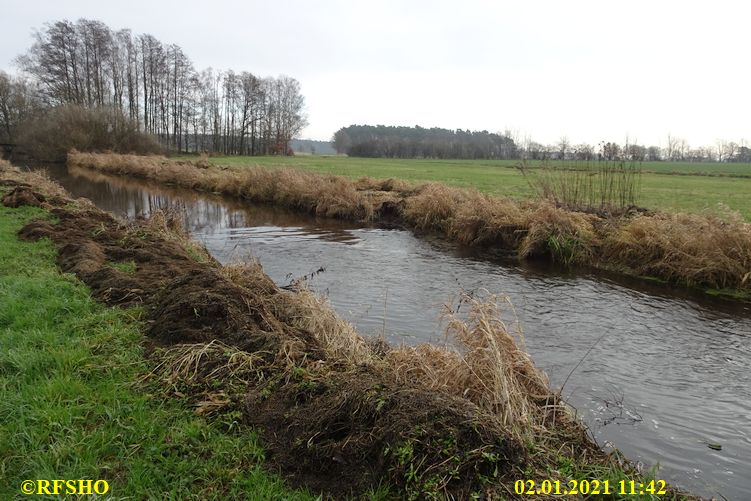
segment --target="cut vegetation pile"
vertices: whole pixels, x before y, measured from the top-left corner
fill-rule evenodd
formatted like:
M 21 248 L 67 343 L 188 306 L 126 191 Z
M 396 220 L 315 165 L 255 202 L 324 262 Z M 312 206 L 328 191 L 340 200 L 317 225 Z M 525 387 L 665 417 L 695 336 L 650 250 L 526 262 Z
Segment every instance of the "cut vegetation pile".
M 324 301 L 307 291 L 280 290 L 254 262 L 224 268 L 187 240 L 172 215 L 160 213 L 150 220 L 124 224 L 84 201 L 64 198 L 59 188 L 43 178 L 22 173 L 0 165 L 0 179 L 17 194 L 3 199 L 47 206 L 57 222 L 35 221 L 20 230 L 22 239 L 49 238 L 57 248 L 59 267 L 80 277 L 101 301 L 111 305 L 140 305 L 147 317 L 146 328 L 154 380 L 162 382 L 165 394 L 187 395 L 202 416 L 232 413 L 261 432 L 269 463 L 286 475 L 290 482 L 338 497 L 388 489 L 398 497 L 418 498 L 443 497 L 467 499 L 472 495 L 515 497 L 512 484 L 519 479 L 603 478 L 607 471 L 614 483 L 628 473 L 618 461 L 595 446 L 503 324 L 495 305 L 465 298 L 470 312 L 465 321 L 449 314 L 449 329 L 462 349 L 425 346 L 396 348 L 360 337 L 350 325 L 337 317 Z
M 722 209 L 712 213 L 690 214 L 630 211 L 618 216 L 573 211 L 548 200 L 519 201 L 433 183 L 413 186 L 401 181 L 364 178 L 356 181 L 340 176 L 322 175 L 291 169 L 266 169 L 259 167 L 227 168 L 205 162 L 172 161 L 164 157 L 81 153 L 73 151 L 68 156 L 68 164 L 114 174 L 127 175 L 288 207 L 318 215 L 353 220 L 402 225 L 418 231 L 436 232 L 463 244 L 485 247 L 522 258 L 550 260 L 568 265 L 584 265 L 642 276 L 649 276 L 688 286 L 739 291 L 746 296 L 751 292 L 751 226 L 738 215 Z

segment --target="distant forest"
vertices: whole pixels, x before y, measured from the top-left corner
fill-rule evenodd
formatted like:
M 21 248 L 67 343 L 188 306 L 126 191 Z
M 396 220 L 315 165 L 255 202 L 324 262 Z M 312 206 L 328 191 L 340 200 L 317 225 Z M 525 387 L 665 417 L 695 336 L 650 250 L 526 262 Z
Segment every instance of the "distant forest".
M 743 141 L 738 142 L 718 140 L 716 146 L 691 147 L 686 140 L 668 134 L 665 147 L 640 145 L 628 142 L 622 145 L 615 142 L 601 142 L 595 145 L 585 143 L 572 145 L 564 135 L 556 144 L 545 145 L 532 141 L 530 137 L 519 138 L 510 132 L 495 133 L 434 128 L 390 126 L 351 125 L 340 129 L 333 136 L 332 143 L 337 152 L 357 157 L 460 159 L 511 159 L 588 161 L 601 160 L 700 162 L 738 162 L 751 163 L 751 148 Z
M 81 111 L 71 112 L 70 108 L 94 113 L 93 121 L 107 121 L 109 129 L 134 128 L 157 139 L 162 148 L 182 152 L 213 152 L 249 155 L 290 153 L 289 143 L 307 124 L 299 81 L 287 76 L 263 78 L 246 71 L 197 70 L 189 58 L 178 45 L 165 43 L 148 34 L 134 34 L 129 29 L 114 30 L 100 21 L 81 19 L 75 22 L 64 20 L 48 24 L 34 33 L 32 47 L 15 61 L 22 73 L 17 77 L 0 72 L 0 142 L 22 142 L 29 121 L 40 121 L 49 112 L 54 119 L 64 107 L 63 117 L 82 117 Z
M 506 159 L 517 158 L 518 154 L 515 142 L 509 136 L 483 131 L 470 131 L 415 127 L 389 126 L 351 125 L 338 130 L 333 136 L 333 145 L 337 152 L 357 157 L 418 158 L 457 159 Z

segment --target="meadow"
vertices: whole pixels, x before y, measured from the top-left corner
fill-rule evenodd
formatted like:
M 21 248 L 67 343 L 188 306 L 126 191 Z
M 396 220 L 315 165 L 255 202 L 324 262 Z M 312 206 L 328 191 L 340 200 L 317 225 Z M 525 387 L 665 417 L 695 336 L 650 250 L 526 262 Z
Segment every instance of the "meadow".
M 208 159 L 214 164 L 238 167 L 252 165 L 267 167 L 291 167 L 321 173 L 326 173 L 356 178 L 367 176 L 380 179 L 393 178 L 414 182 L 434 181 L 465 188 L 475 188 L 486 193 L 520 199 L 533 197 L 535 192 L 517 167 L 517 160 L 451 160 L 360 158 L 337 156 L 300 155 L 292 157 L 269 156 L 265 157 L 212 157 Z M 666 209 L 693 212 L 715 209 L 720 203 L 740 212 L 746 220 L 751 221 L 751 164 L 668 162 L 644 162 L 642 166 L 640 206 L 652 209 Z M 540 166 L 540 162 L 529 162 L 532 174 Z M 569 166 L 575 166 L 574 162 L 556 162 Z

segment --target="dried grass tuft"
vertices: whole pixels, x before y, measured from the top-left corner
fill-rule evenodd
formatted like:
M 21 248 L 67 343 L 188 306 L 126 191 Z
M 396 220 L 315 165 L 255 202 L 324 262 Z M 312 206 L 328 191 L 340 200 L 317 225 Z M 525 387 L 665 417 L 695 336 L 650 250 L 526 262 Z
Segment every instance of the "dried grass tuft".
M 417 193 L 406 200 L 406 207 L 404 213 L 405 219 L 414 227 L 419 230 L 448 232 L 459 208 L 468 202 L 472 197 L 468 191 L 435 183 L 429 183 L 422 186 Z
M 6 160 L 0 159 L 0 173 L 2 173 L 4 179 L 26 184 L 35 187 L 33 188 L 48 197 L 54 197 L 62 199 L 70 198 L 69 193 L 60 185 L 51 179 L 47 171 L 43 169 L 30 171 L 22 171 Z
M 507 198 L 492 197 L 472 191 L 462 203 L 454 212 L 454 218 L 449 226 L 448 233 L 451 238 L 465 245 L 495 245 L 507 249 L 516 249 L 526 233 L 526 216 L 525 211 L 519 203 Z
M 300 285 L 292 292 L 280 290 L 263 271 L 259 262 L 253 259 L 249 261 L 223 266 L 220 270 L 220 274 L 234 283 L 250 291 L 259 298 L 263 298 L 265 304 L 279 322 L 311 334 L 323 348 L 327 358 L 351 365 L 367 364 L 373 361 L 374 353 L 367 341 L 358 334 L 354 326 L 337 315 L 326 298 L 315 293 Z
M 526 223 L 527 231 L 518 251 L 519 257 L 536 257 L 545 256 L 567 265 L 577 263 L 587 263 L 591 262 L 598 240 L 595 228 L 596 216 L 590 214 L 569 211 L 558 207 L 548 202 L 542 202 L 526 212 Z
M 134 225 L 130 226 L 130 233 L 142 234 L 145 232 L 152 235 L 157 235 L 169 241 L 175 241 L 187 251 L 194 260 L 204 263 L 214 262 L 214 259 L 206 248 L 201 244 L 192 239 L 187 231 L 185 221 L 185 215 L 183 211 L 174 207 L 153 210 L 148 217 Z
M 284 321 L 298 328 L 312 333 L 322 346 L 330 359 L 343 361 L 352 365 L 368 364 L 373 362 L 374 354 L 372 349 L 364 338 L 358 334 L 354 326 L 341 318 L 334 312 L 327 299 L 302 287 L 293 294 L 285 294 L 280 298 L 277 313 Z
M 641 275 L 655 276 L 689 285 L 699 285 L 722 288 L 751 289 L 751 225 L 744 222 L 739 213 L 720 207 L 718 211 L 701 214 L 675 214 L 663 213 L 639 216 L 624 224 L 608 234 L 604 242 L 603 255 L 605 259 L 624 265 Z
M 513 332 L 503 321 L 500 314 L 499 297 L 491 296 L 483 301 L 466 295 L 461 301 L 470 307 L 466 319 L 461 319 L 453 309 L 446 309 L 447 334 L 459 344 L 459 350 L 431 345 L 422 345 L 415 347 L 401 347 L 387 352 L 385 359 L 398 378 L 404 382 L 421 382 L 429 388 L 467 399 L 498 417 L 504 425 L 510 426 L 519 436 L 544 427 L 550 409 L 543 404 L 557 401 L 544 374 L 536 368 L 525 350 L 521 331 Z
M 356 189 L 360 191 L 380 191 L 389 192 L 410 193 L 417 189 L 414 184 L 404 180 L 391 178 L 387 179 L 376 179 L 369 177 L 362 177 L 355 182 Z
M 262 358 L 256 354 L 247 352 L 225 344 L 217 340 L 213 340 L 209 343 L 183 344 L 160 350 L 153 357 L 160 361 L 152 370 L 150 376 L 155 376 L 171 386 L 179 382 L 188 384 L 201 383 L 215 379 L 248 381 L 256 376 L 257 371 L 262 365 Z

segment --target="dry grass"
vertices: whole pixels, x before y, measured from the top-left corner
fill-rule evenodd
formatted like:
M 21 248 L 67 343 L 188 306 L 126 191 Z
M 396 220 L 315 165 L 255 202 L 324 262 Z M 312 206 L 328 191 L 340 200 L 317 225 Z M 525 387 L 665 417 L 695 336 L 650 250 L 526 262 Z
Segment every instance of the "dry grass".
M 524 208 L 521 204 L 510 199 L 497 198 L 474 192 L 458 207 L 448 229 L 448 233 L 451 238 L 466 245 L 499 245 L 507 249 L 517 249 L 527 232 L 527 215 Z
M 385 179 L 376 179 L 369 177 L 364 177 L 359 179 L 355 183 L 356 189 L 360 191 L 378 191 L 393 192 L 408 193 L 413 192 L 416 188 L 414 184 L 407 181 L 393 178 Z
M 407 199 L 405 217 L 415 228 L 443 232 L 451 239 L 466 245 L 483 245 L 516 252 L 521 258 L 544 257 L 567 264 L 590 262 L 594 243 L 598 240 L 594 229 L 597 216 L 562 209 L 547 201 L 535 202 L 521 202 L 506 198 L 494 197 L 471 190 L 464 190 L 436 184 L 425 185 L 415 196 Z
M 557 207 L 550 203 L 539 203 L 527 212 L 527 233 L 519 249 L 519 256 L 524 257 L 534 257 L 545 256 L 567 265 L 575 263 L 583 264 L 590 263 L 595 253 L 599 237 L 595 229 L 598 218 L 594 215 L 570 211 Z
M 358 334 L 353 325 L 339 317 L 334 311 L 326 298 L 318 295 L 306 289 L 300 289 L 293 295 L 284 295 L 280 305 L 280 316 L 290 324 L 314 334 L 316 338 L 320 342 L 329 358 L 335 360 L 341 360 L 349 364 L 356 365 L 373 363 L 373 354 L 372 350 L 364 338 Z
M 196 383 L 217 378 L 248 381 L 248 375 L 255 376 L 263 361 L 255 354 L 246 352 L 224 344 L 216 339 L 208 343 L 182 344 L 166 349 L 161 349 L 153 356 L 158 362 L 151 371 L 151 375 L 155 375 L 172 387 L 178 382 Z
M 174 241 L 181 245 L 190 255 L 194 259 L 199 262 L 206 263 L 212 262 L 215 260 L 204 246 L 192 239 L 186 229 L 184 212 L 176 208 L 163 208 L 152 211 L 147 218 L 141 221 L 136 225 L 131 225 L 131 230 L 135 232 L 141 232 L 145 231 L 151 234 L 158 235 L 168 241 Z
M 355 365 L 373 362 L 373 353 L 365 339 L 359 335 L 353 325 L 339 317 L 334 311 L 325 297 L 315 294 L 301 284 L 293 293 L 280 290 L 266 275 L 257 259 L 224 266 L 220 269 L 220 274 L 234 283 L 267 297 L 267 305 L 277 319 L 285 324 L 312 334 L 324 350 L 328 359 L 340 361 L 350 365 Z
M 2 174 L 4 179 L 10 180 L 32 186 L 44 193 L 47 197 L 68 198 L 71 197 L 63 187 L 51 180 L 46 170 L 22 171 L 6 160 L 0 159 L 0 174 Z
M 579 264 L 639 275 L 648 275 L 686 285 L 717 288 L 751 289 L 750 262 L 751 226 L 739 216 L 722 212 L 690 215 L 667 213 L 610 217 L 569 210 L 547 200 L 519 201 L 433 183 L 416 186 L 394 180 L 381 181 L 363 178 L 355 182 L 341 176 L 323 175 L 291 169 L 266 169 L 259 167 L 232 169 L 214 166 L 199 159 L 198 164 L 170 161 L 166 157 L 80 153 L 73 151 L 68 156 L 68 165 L 92 168 L 109 173 L 122 174 L 289 207 L 321 216 L 364 221 L 392 218 L 415 230 L 437 232 L 463 244 L 485 246 L 524 258 L 548 259 L 568 265 Z
M 366 194 L 358 192 L 353 182 L 343 177 L 319 175 L 292 169 L 269 170 L 259 167 L 250 167 L 242 169 L 230 169 L 202 164 L 196 166 L 190 162 L 175 162 L 161 156 L 148 156 L 83 153 L 72 151 L 68 156 L 68 165 L 91 168 L 108 173 L 124 174 L 176 185 L 190 189 L 198 189 L 288 207 L 326 217 L 366 221 L 373 218 L 374 209 Z
M 524 341 L 520 330 L 515 332 L 503 322 L 498 297 L 490 296 L 483 300 L 466 296 L 460 301 L 470 307 L 466 319 L 460 318 L 453 308 L 446 308 L 447 333 L 456 343 L 458 350 L 447 346 L 423 345 L 393 349 L 386 354 L 385 360 L 401 381 L 414 383 L 419 382 L 433 390 L 468 399 L 480 407 L 497 416 L 504 425 L 509 426 L 518 436 L 529 436 L 533 431 L 538 433 L 546 427 L 555 427 L 555 422 L 548 419 L 550 409 L 558 405 L 556 395 L 550 390 L 547 378 L 534 364 L 524 349 Z M 565 408 L 560 405 L 559 414 L 565 415 Z
M 751 288 L 751 226 L 743 221 L 739 214 L 725 210 L 699 215 L 661 213 L 636 217 L 608 235 L 604 243 L 603 255 L 606 259 L 625 265 L 639 274 L 659 277 L 692 285 L 707 285 L 721 288 L 746 289 Z
M 435 183 L 427 183 L 415 195 L 407 198 L 404 216 L 408 223 L 418 230 L 448 232 L 459 208 L 468 203 L 474 194 L 464 190 Z
M 279 290 L 268 278 L 256 260 L 222 267 L 220 274 L 236 284 L 265 296 L 265 303 L 279 321 L 289 326 L 311 333 L 325 353 L 327 360 L 340 367 L 360 367 L 364 365 L 393 375 L 400 384 L 422 386 L 429 390 L 467 399 L 494 415 L 521 435 L 556 424 L 549 419 L 550 409 L 557 400 L 544 374 L 536 368 L 526 352 L 521 332 L 510 330 L 501 318 L 501 301 L 511 308 L 507 299 L 489 296 L 483 300 L 463 295 L 460 304 L 469 310 L 466 318 L 461 318 L 451 307 L 446 307 L 447 334 L 459 349 L 448 346 L 424 345 L 413 347 L 386 348 L 383 353 L 377 353 L 369 342 L 359 334 L 351 324 L 339 318 L 326 299 L 304 288 L 291 292 Z M 561 406 L 559 415 L 566 414 Z

